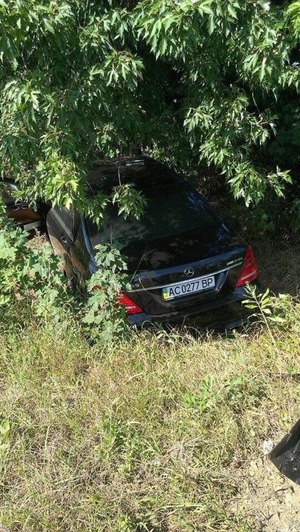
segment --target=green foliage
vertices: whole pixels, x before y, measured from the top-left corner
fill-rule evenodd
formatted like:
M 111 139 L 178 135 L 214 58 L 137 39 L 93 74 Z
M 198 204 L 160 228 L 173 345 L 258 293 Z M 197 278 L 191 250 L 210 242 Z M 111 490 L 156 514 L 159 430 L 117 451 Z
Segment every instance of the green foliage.
M 262 182 L 260 173 L 249 163 L 241 163 L 235 169 L 235 173 L 234 177 L 230 178 L 229 181 L 235 199 L 243 198 L 245 202 L 246 206 L 248 206 L 252 203 L 257 204 L 261 202 L 264 198 L 269 187 L 273 190 L 278 197 L 283 197 L 286 183 L 291 183 L 291 178 L 288 171 L 282 171 L 277 167 L 276 172 L 266 175 L 264 180 Z
M 259 530 L 267 523 L 272 529 L 278 525 L 277 514 L 266 515 L 256 511 L 258 502 L 277 489 L 279 476 L 264 462 L 263 443 L 266 438 L 278 442 L 299 416 L 298 405 L 299 327 L 299 306 L 293 306 L 293 326 L 284 332 L 275 326 L 273 330 L 279 349 L 275 349 L 265 329 L 229 337 L 204 335 L 199 340 L 180 330 L 180 340 L 169 343 L 163 338 L 144 332 L 121 341 L 89 346 L 72 321 L 61 321 L 59 327 L 30 320 L 13 335 L 8 328 L 0 335 L 1 413 L 2 439 L 6 446 L 1 474 L 0 522 L 10 530 L 26 528 L 33 530 L 131 530 L 229 530 L 235 532 Z M 285 504 L 274 497 L 276 509 L 285 510 L 291 521 L 283 521 L 293 528 L 297 509 L 291 514 L 291 497 Z M 262 490 L 254 500 L 249 499 L 249 480 Z
M 119 208 L 119 215 L 124 217 L 125 219 L 129 216 L 133 216 L 137 219 L 140 219 L 146 206 L 147 202 L 146 198 L 142 195 L 140 191 L 136 190 L 129 184 L 125 185 L 121 185 L 115 188 L 112 197 L 112 204 L 117 203 Z
M 295 31 L 295 32 L 298 36 L 300 32 L 300 1 L 295 1 L 297 2 L 293 2 L 288 6 L 287 11 L 289 17 L 294 27 Z
M 89 208 L 99 217 L 99 203 L 89 207 L 85 192 L 85 176 L 87 170 L 99 157 L 131 153 L 137 146 L 155 147 L 157 153 L 166 154 L 175 163 L 199 159 L 223 172 L 230 183 L 234 196 L 244 198 L 247 204 L 260 201 L 271 187 L 280 196 L 290 179 L 287 166 L 282 167 L 279 150 L 273 146 L 273 157 L 268 156 L 277 131 L 282 131 L 282 107 L 290 102 L 291 117 L 299 111 L 299 52 L 297 46 L 300 25 L 299 2 L 285 3 L 241 0 L 164 0 L 85 2 L 78 0 L 0 0 L 0 171 L 17 179 L 30 199 L 44 198 L 68 206 L 74 204 L 83 211 Z M 123 188 L 122 208 L 125 213 L 134 199 L 129 189 L 127 199 Z
M 204 414 L 213 407 L 215 407 L 217 402 L 218 394 L 215 389 L 215 384 L 213 376 L 206 376 L 204 379 L 199 391 L 195 395 L 188 392 L 184 394 L 184 397 L 188 408 L 194 413 Z
M 9 450 L 10 444 L 10 424 L 8 419 L 1 416 L 0 417 L 0 475 L 2 472 L 4 460 L 6 459 Z
M 275 326 L 278 328 L 283 327 L 287 328 L 290 320 L 293 315 L 293 307 L 294 303 L 291 297 L 287 294 L 281 294 L 277 297 L 271 294 L 268 287 L 264 293 L 258 292 L 257 288 L 252 286 L 249 283 L 247 290 L 249 297 L 243 301 L 244 306 L 251 311 L 251 317 L 254 318 L 257 323 L 261 323 L 266 326 L 273 344 L 276 345 L 276 341 L 271 328 Z
M 50 245 L 44 242 L 36 246 L 34 241 L 28 243 L 28 235 L 20 229 L 11 227 L 6 224 L 0 230 L 0 306 L 3 317 L 7 316 L 8 321 L 22 309 L 40 320 L 58 324 L 62 320 L 75 315 L 79 321 L 78 325 L 83 327 L 89 337 L 106 342 L 124 335 L 129 328 L 124 307 L 118 301 L 121 292 L 130 287 L 129 278 L 126 273 L 126 264 L 118 248 L 109 244 L 97 245 L 97 253 L 95 258 L 98 268 L 87 283 L 88 297 L 85 303 L 77 297 L 77 293 L 71 290 L 62 271 L 60 260 L 54 253 Z
M 27 233 L 18 228 L 11 227 L 9 222 L 5 223 L 2 219 L 2 225 L 0 229 L 0 305 L 3 315 L 9 314 L 19 307 L 31 307 L 33 315 L 47 320 L 48 316 L 58 322 L 71 304 L 72 298 L 66 287 L 65 279 L 60 268 L 60 260 L 54 255 L 50 245 L 45 243 L 39 247 L 29 246 Z
M 136 117 L 139 113 L 134 98 L 134 91 L 142 75 L 143 66 L 140 58 L 125 45 L 124 34 L 129 31 L 125 10 L 92 3 L 84 4 L 80 1 L 46 2 L 18 0 L 1 3 L 0 30 L 0 59 L 2 66 L 0 77 L 1 98 L 0 103 L 1 126 L 0 168 L 2 172 L 13 176 L 23 182 L 24 173 L 28 175 L 24 187 L 31 199 L 41 197 L 67 206 L 77 201 L 83 211 L 85 204 L 84 182 L 81 166 L 94 159 L 97 152 L 116 153 L 122 143 L 127 141 L 126 124 L 137 123 Z
M 126 264 L 116 244 L 100 244 L 96 246 L 97 252 L 95 258 L 98 269 L 87 283 L 87 287 L 89 296 L 86 306 L 83 322 L 89 326 L 88 333 L 93 339 L 100 339 L 104 341 L 111 341 L 113 337 L 122 336 L 128 328 L 126 320 L 126 315 L 124 307 L 118 302 L 118 298 L 123 290 L 130 288 L 129 278 L 125 272 L 126 268 Z
M 263 441 L 271 438 L 277 442 L 299 416 L 298 403 L 300 304 L 288 296 L 275 298 L 267 292 L 249 299 L 260 319 L 264 315 L 270 328 L 250 328 L 229 336 L 202 334 L 196 338 L 185 330 L 175 329 L 169 334 L 161 330 L 155 335 L 146 330 L 119 341 L 87 343 L 85 330 L 79 328 L 68 313 L 60 314 L 60 321 L 37 319 L 37 312 L 28 312 L 23 323 L 11 323 L 20 309 L 19 296 L 27 295 L 27 302 L 38 303 L 35 293 L 44 275 L 47 254 L 43 252 L 44 264 L 34 258 L 41 253 L 34 244 L 24 240 L 23 257 L 33 257 L 29 272 L 36 286 L 22 280 L 20 262 L 1 263 L 4 269 L 15 268 L 16 276 L 20 275 L 19 288 L 8 290 L 10 301 L 1 307 L 0 362 L 1 387 L 0 402 L 0 522 L 11 530 L 26 527 L 33 530 L 103 530 L 103 522 L 108 530 L 159 530 L 163 527 L 176 530 L 230 530 L 238 532 L 262 528 L 266 521 L 255 510 L 258 499 L 249 502 L 249 486 L 240 479 L 249 478 L 264 490 L 260 500 L 278 485 L 273 473 L 264 464 Z M 126 287 L 125 266 L 117 250 L 100 246 L 98 257 L 99 269 L 92 283 L 99 282 L 99 290 L 94 291 L 106 309 L 98 324 L 93 321 L 99 311 L 99 301 L 94 301 L 91 326 L 101 332 L 110 313 L 102 287 L 112 285 L 111 296 L 112 310 L 118 310 L 115 298 L 121 286 Z M 5 249 L 22 249 L 17 242 L 18 230 L 11 241 L 5 233 Z M 289 282 L 291 256 L 280 271 Z M 272 265 L 280 260 L 270 246 L 267 253 Z M 293 527 L 294 522 L 289 498 L 286 508 Z M 52 285 L 51 267 L 47 269 L 47 284 Z M 10 307 L 16 307 L 14 316 L 6 316 Z M 270 527 L 278 522 L 267 516 Z M 293 259 L 298 263 L 297 250 Z
M 0 306 L 4 315 L 13 313 L 19 308 L 31 308 L 31 314 L 37 318 L 57 323 L 67 315 L 77 314 L 77 318 L 82 319 L 84 329 L 88 324 L 88 335 L 93 338 L 100 338 L 105 341 L 110 340 L 114 337 L 125 333 L 128 328 L 125 309 L 118 301 L 120 293 L 130 287 L 129 278 L 125 273 L 126 265 L 117 245 L 105 244 L 97 246 L 97 253 L 95 258 L 98 268 L 87 283 L 88 297 L 85 305 L 76 290 L 72 291 L 63 273 L 60 258 L 54 254 L 50 244 L 37 238 L 29 242 L 27 233 L 21 229 L 13 226 L 12 221 L 7 218 L 2 201 L 2 215 L 0 212 Z M 144 199 L 139 193 L 132 189 L 132 203 L 136 216 L 141 215 L 144 203 Z M 122 210 L 122 185 L 114 193 L 113 201 L 118 202 Z M 131 213 L 130 206 L 126 205 L 126 215 Z
M 183 109 L 185 113 L 184 124 L 192 146 L 199 149 L 199 155 L 205 161 L 222 169 L 228 179 L 235 197 L 243 197 L 247 205 L 253 202 L 258 203 L 264 196 L 268 188 L 273 188 L 277 194 L 282 195 L 285 184 L 291 181 L 288 171 L 274 170 L 268 159 L 259 160 L 256 154 L 264 149 L 276 131 L 276 114 L 274 102 L 278 102 L 285 86 L 293 87 L 297 92 L 299 81 L 298 70 L 290 62 L 290 56 L 296 43 L 296 36 L 289 29 L 285 10 L 266 1 L 252 2 L 193 1 L 173 2 L 154 1 L 140 2 L 137 7 L 139 25 L 144 29 L 139 34 L 146 38 L 157 57 L 163 57 L 181 70 L 183 83 L 187 89 Z

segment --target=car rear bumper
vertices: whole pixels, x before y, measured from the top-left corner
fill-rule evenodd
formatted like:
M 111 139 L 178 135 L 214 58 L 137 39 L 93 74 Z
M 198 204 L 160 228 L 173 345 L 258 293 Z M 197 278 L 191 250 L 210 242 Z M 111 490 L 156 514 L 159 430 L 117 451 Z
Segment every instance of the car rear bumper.
M 146 313 L 141 313 L 128 316 L 129 324 L 139 327 L 146 326 L 151 323 L 163 323 L 182 322 L 191 318 L 196 320 L 198 327 L 231 329 L 240 326 L 248 321 L 249 317 L 249 311 L 242 305 L 242 301 L 247 298 L 246 285 L 234 290 L 230 296 L 218 300 L 214 300 L 201 305 L 193 306 L 175 312 L 153 316 Z

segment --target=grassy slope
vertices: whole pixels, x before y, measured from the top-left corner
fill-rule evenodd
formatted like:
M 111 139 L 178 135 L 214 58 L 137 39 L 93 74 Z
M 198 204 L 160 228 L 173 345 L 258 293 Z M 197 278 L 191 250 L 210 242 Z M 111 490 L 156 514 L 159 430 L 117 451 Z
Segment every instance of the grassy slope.
M 90 347 L 72 326 L 27 326 L 18 331 L 4 331 L 0 340 L 0 413 L 10 422 L 9 449 L 7 453 L 0 436 L 0 522 L 11 530 L 54 531 L 92 530 L 97 531 L 151 531 L 214 530 L 243 531 L 254 530 L 253 520 L 234 503 L 242 490 L 240 471 L 246 470 L 253 459 L 262 457 L 262 441 L 283 434 L 298 417 L 299 387 L 295 381 L 279 375 L 297 371 L 299 352 L 298 338 L 300 310 L 295 308 L 295 314 L 286 332 L 275 331 L 276 347 L 266 331 L 258 331 L 229 338 L 213 337 L 194 338 L 176 333 L 156 337 L 143 333 L 122 344 L 103 347 Z

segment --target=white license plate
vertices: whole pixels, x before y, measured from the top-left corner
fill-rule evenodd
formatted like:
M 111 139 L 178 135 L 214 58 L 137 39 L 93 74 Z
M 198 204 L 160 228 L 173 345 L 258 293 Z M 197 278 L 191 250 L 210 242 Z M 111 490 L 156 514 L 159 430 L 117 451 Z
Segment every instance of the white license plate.
M 215 276 L 208 276 L 206 277 L 202 277 L 193 279 L 188 281 L 184 281 L 174 285 L 166 287 L 162 289 L 162 296 L 164 300 L 168 300 L 198 292 L 210 289 L 215 286 Z

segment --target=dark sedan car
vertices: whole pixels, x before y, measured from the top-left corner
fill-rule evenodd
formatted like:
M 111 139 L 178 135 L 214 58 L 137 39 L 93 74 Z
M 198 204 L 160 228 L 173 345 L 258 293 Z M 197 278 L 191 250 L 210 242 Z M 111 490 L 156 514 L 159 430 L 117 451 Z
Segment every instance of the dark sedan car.
M 257 264 L 252 250 L 220 217 L 202 196 L 186 181 L 166 166 L 147 157 L 118 159 L 103 163 L 89 174 L 88 184 L 92 194 L 101 191 L 109 193 L 118 182 L 129 183 L 142 193 L 148 202 L 141 220 L 130 217 L 126 219 L 118 215 L 117 207 L 111 204 L 108 208 L 100 227 L 87 218 L 81 217 L 77 212 L 58 207 L 50 209 L 47 218 L 47 227 L 50 240 L 56 252 L 64 258 L 66 274 L 70 277 L 75 276 L 81 280 L 87 280 L 96 269 L 95 259 L 95 245 L 109 241 L 121 243 L 122 252 L 126 259 L 129 272 L 132 278 L 130 291 L 122 293 L 120 300 L 126 307 L 129 322 L 140 326 L 145 322 L 178 320 L 193 315 L 201 315 L 205 323 L 222 321 L 226 326 L 235 326 L 243 320 L 244 314 L 241 302 L 245 296 L 246 283 L 255 282 L 258 276 Z

